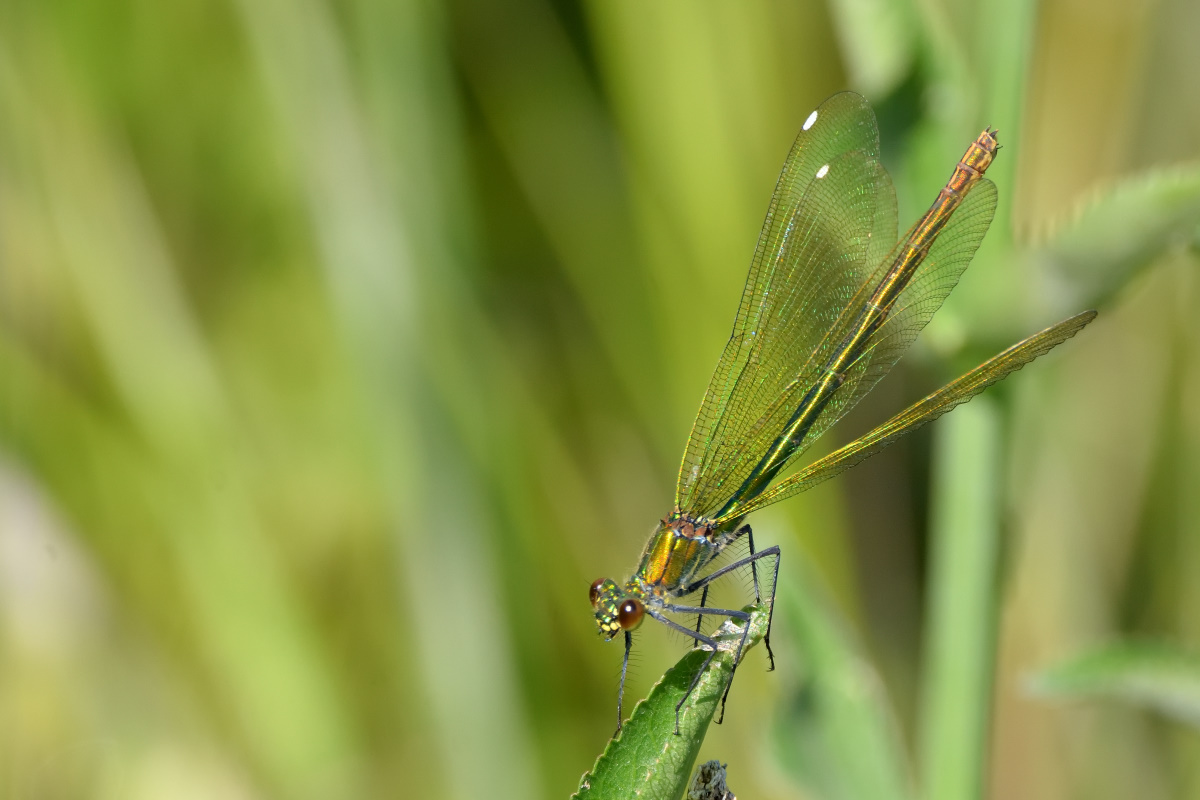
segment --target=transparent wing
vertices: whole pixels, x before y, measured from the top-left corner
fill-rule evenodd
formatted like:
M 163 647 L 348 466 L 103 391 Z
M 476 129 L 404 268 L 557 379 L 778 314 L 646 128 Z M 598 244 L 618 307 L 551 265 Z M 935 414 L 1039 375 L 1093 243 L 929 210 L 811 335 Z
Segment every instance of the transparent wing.
M 858 403 L 890 370 L 911 345 L 957 284 L 981 243 L 993 218 L 997 203 L 997 189 L 990 180 L 982 179 L 955 212 L 921 264 L 885 322 L 870 339 L 864 351 L 851 366 L 854 376 L 849 376 L 811 430 L 804 444 L 788 458 L 792 460 Z M 879 267 L 880 278 L 892 259 L 888 258 Z M 873 283 L 865 287 L 867 296 L 874 287 Z M 896 248 L 904 247 L 907 235 Z
M 1075 335 L 1096 317 L 1097 311 L 1087 311 L 1074 316 L 1021 341 L 905 410 L 860 438 L 797 472 L 737 510 L 735 515 L 742 516 L 811 488 L 855 466 L 907 434 L 936 419 Z
M 821 378 L 828 362 L 854 325 L 863 306 L 908 240 L 907 234 L 878 265 L 845 305 L 803 368 L 753 423 L 739 428 L 737 436 L 727 436 L 718 443 L 716 461 L 722 468 L 712 473 L 694 499 L 694 514 L 710 518 L 735 516 L 736 509 L 745 507 L 781 471 L 865 396 L 905 352 L 957 283 L 980 244 L 994 215 L 997 195 L 994 184 L 983 178 L 955 211 L 897 299 L 886 321 L 870 336 L 858 356 L 846 370 L 842 384 L 817 417 L 801 441 L 787 445 L 764 474 L 766 482 L 751 487 L 744 484 L 801 405 L 812 386 Z
M 794 143 L 778 181 L 759 240 L 731 335 L 706 392 L 681 463 L 675 506 L 694 510 L 699 497 L 712 495 L 711 479 L 725 469 L 729 452 L 722 444 L 745 438 L 745 427 L 755 424 L 810 361 L 834 323 L 874 268 L 875 257 L 895 242 L 895 191 L 878 161 L 878 134 L 873 113 L 863 97 L 845 92 L 829 99 L 810 117 Z

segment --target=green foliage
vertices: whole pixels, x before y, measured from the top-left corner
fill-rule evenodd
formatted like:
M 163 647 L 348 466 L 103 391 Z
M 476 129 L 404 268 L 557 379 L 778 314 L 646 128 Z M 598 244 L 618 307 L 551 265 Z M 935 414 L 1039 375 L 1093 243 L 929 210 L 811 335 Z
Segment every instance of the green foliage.
M 1071 293 L 1087 305 L 1105 304 L 1142 269 L 1153 263 L 1170 247 L 1188 246 L 1200 228 L 1200 166 L 1187 166 L 1144 174 L 1098 192 L 1077 210 L 1073 219 L 1060 225 L 1042 250 L 1070 287 Z
M 996 627 L 996 592 L 998 557 L 1001 546 L 998 499 L 1000 431 L 996 407 L 989 397 L 980 397 L 956 411 L 937 433 L 936 483 L 943 488 L 933 510 L 928 623 L 922 679 L 922 709 L 919 750 L 922 796 L 934 800 L 980 797 L 983 793 Z
M 619 654 L 596 641 L 585 592 L 593 578 L 626 570 L 666 505 L 687 430 L 729 326 L 772 183 L 794 134 L 818 101 L 844 87 L 870 93 L 906 224 L 929 203 L 966 144 L 987 123 L 1002 129 L 997 223 L 936 325 L 838 437 L 869 428 L 971 362 L 1065 314 L 1101 302 L 1102 317 L 1076 341 L 988 395 L 992 425 L 951 416 L 914 441 L 754 520 L 757 539 L 783 548 L 774 639 L 778 670 L 740 668 L 725 723 L 674 741 L 672 715 L 644 704 L 644 752 L 677 745 L 682 763 L 715 749 L 744 797 L 1066 796 L 1076 786 L 1091 799 L 1200 797 L 1200 749 L 1158 716 L 1111 721 L 1086 739 L 1078 703 L 1029 704 L 1014 689 L 1027 667 L 1105 639 L 1145 636 L 1200 647 L 1200 499 L 1198 205 L 1197 140 L 1200 5 L 1184 0 L 1088 3 L 1087 26 L 1060 4 L 857 0 L 763 4 L 450 0 L 446 2 L 111 2 L 7 4 L 0 33 L 0 676 L 0 794 L 53 798 L 268 797 L 272 799 L 565 797 L 608 734 Z M 1193 673 L 1165 647 L 1153 658 L 1138 649 L 1046 673 L 1048 690 L 1127 698 L 1195 722 Z M 648 631 L 627 697 L 639 697 L 684 644 Z M 628 777 L 612 759 L 609 790 Z
M 584 775 L 578 792 L 572 796 L 584 800 L 615 800 L 633 795 L 648 800 L 678 800 L 686 789 L 701 744 L 733 673 L 734 657 L 745 628 L 728 619 L 714 635 L 721 648 L 679 711 L 677 732 L 676 707 L 704 664 L 707 652 L 693 649 L 663 676 L 645 699 L 637 703 L 629 720 L 609 743 L 590 772 Z M 768 623 L 768 608 L 749 606 L 743 609 L 752 613 L 743 656 L 764 637 Z
M 881 680 L 807 563 L 802 556 L 789 554 L 791 583 L 780 591 L 777 618 L 792 634 L 792 651 L 781 654 L 779 659 L 800 675 L 800 682 L 784 694 L 785 700 L 775 720 L 774 752 L 778 763 L 817 796 L 838 800 L 865 797 L 898 800 L 912 797 L 912 783 L 898 726 Z
M 1030 680 L 1030 689 L 1041 696 L 1058 700 L 1085 699 L 1117 701 L 1156 711 L 1200 729 L 1200 656 L 1173 644 L 1141 642 L 1120 642 L 1093 648 L 1040 672 Z

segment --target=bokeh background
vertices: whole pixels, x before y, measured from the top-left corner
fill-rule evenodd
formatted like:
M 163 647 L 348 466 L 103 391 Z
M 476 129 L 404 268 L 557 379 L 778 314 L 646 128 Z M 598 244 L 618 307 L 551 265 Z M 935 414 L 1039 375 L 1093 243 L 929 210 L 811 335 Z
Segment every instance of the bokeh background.
M 1015 339 L 1091 305 L 1102 315 L 1085 333 L 981 398 L 840 479 L 756 517 L 758 542 L 783 546 L 780 598 L 815 581 L 878 685 L 918 780 L 951 759 L 925 736 L 932 624 L 954 602 L 932 589 L 941 533 L 993 532 L 994 590 L 973 652 L 994 671 L 984 780 L 989 797 L 1200 798 L 1198 732 L 1138 705 L 1105 698 L 1067 701 L 1030 692 L 1029 676 L 1102 642 L 1139 639 L 1200 648 L 1200 285 L 1196 247 L 1200 202 L 1200 6 L 1190 0 L 683 2 L 200 0 L 8 0 L 0 36 L 0 796 L 19 798 L 566 797 L 612 733 L 620 647 L 597 638 L 586 589 L 596 576 L 624 577 L 671 498 L 678 456 L 730 323 L 776 173 L 801 122 L 826 95 L 851 87 L 873 100 L 906 227 L 932 199 L 968 143 L 986 123 L 1001 129 L 1000 211 L 977 261 L 908 358 L 814 453 L 853 437 Z M 803 713 L 806 658 L 788 613 L 776 630 L 777 672 L 753 652 L 701 756 L 726 761 L 740 797 L 835 797 L 804 779 L 786 717 Z M 640 634 L 629 696 L 641 697 L 687 643 L 651 626 Z

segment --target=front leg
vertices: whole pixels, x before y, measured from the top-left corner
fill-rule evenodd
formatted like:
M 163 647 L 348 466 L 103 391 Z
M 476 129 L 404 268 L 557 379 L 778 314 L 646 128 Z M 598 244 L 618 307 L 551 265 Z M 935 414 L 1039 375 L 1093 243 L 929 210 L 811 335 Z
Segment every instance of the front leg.
M 617 711 L 618 715 L 618 722 L 614 737 L 621 732 L 623 724 L 622 707 L 623 694 L 632 644 L 632 633 L 629 631 L 624 631 L 624 653 L 618 695 Z
M 749 621 L 751 616 L 744 611 L 729 609 L 710 608 L 708 613 L 729 617 L 743 622 L 743 631 L 734 657 L 728 682 L 722 697 L 721 709 L 717 724 L 721 724 L 729 691 L 732 685 L 733 679 L 741 659 L 750 628 Z M 664 605 L 664 610 L 681 614 L 698 613 L 701 609 L 697 607 L 674 605 Z M 715 654 L 715 648 L 706 660 L 703 667 L 693 680 L 684 699 L 691 693 L 704 670 L 711 662 Z M 697 640 L 703 639 L 709 646 L 716 648 L 716 641 L 696 633 Z M 656 614 L 655 618 L 671 623 L 665 617 L 661 617 Z M 678 727 L 678 709 L 677 705 L 677 729 Z M 691 635 L 690 631 L 683 629 Z
M 680 735 L 679 725 L 681 709 L 688 698 L 715 657 L 718 649 L 718 644 L 714 639 L 694 631 L 676 622 L 653 608 L 647 607 L 646 613 L 669 627 L 694 638 L 708 649 L 708 656 L 696 673 L 683 696 L 675 706 L 676 718 L 675 735 Z M 728 614 L 747 621 L 750 615 L 740 611 L 728 611 L 713 609 L 712 613 Z M 683 613 L 695 613 L 700 609 L 688 607 L 674 607 L 667 605 L 665 609 L 671 611 L 679 611 Z

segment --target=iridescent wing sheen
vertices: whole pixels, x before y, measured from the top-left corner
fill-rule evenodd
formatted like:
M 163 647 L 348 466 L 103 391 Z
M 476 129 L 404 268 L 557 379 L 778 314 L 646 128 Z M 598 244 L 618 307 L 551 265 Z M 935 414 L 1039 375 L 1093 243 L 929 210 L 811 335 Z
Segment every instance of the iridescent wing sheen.
M 878 162 L 878 135 L 874 115 L 865 99 L 850 92 L 832 96 L 810 116 L 792 147 L 778 181 L 759 239 L 731 335 L 706 392 L 681 463 L 675 506 L 685 510 L 708 504 L 715 491 L 714 476 L 725 473 L 729 459 L 728 443 L 745 440 L 748 428 L 756 424 L 822 348 L 828 333 L 872 273 L 878 261 L 895 240 L 895 199 L 890 180 Z
M 1021 341 L 903 411 L 865 435 L 788 477 L 769 490 L 737 509 L 736 515 L 740 517 L 813 487 L 855 466 L 888 446 L 901 437 L 936 419 L 1075 335 L 1094 319 L 1097 313 L 1093 310 L 1078 314 Z
M 788 448 L 775 462 L 773 475 L 781 471 L 862 399 L 890 370 L 912 343 L 955 286 L 980 245 L 994 215 L 997 197 L 994 183 L 982 178 L 953 214 L 902 292 L 887 319 L 871 336 L 860 354 L 848 368 L 843 382 L 801 442 Z M 805 372 L 780 400 L 770 419 L 762 425 L 763 430 L 780 430 L 813 383 L 819 379 L 827 361 L 826 353 L 832 353 L 857 318 L 859 311 L 908 240 L 911 230 L 881 262 L 835 326 L 821 349 L 822 358 L 809 364 Z M 738 453 L 731 473 L 739 486 L 773 442 L 749 439 L 730 443 L 731 453 Z M 736 492 L 721 506 L 710 505 L 705 516 L 722 516 L 751 500 L 757 492 L 740 493 Z
M 980 244 L 995 212 L 997 191 L 991 181 L 981 179 L 946 224 L 899 297 L 885 322 L 873 333 L 854 362 L 846 370 L 844 380 L 802 440 L 789 446 L 771 467 L 771 476 L 781 471 L 858 402 L 887 373 L 920 332 L 956 284 Z M 753 405 L 764 411 L 715 443 L 711 470 L 703 474 L 689 510 L 694 516 L 735 518 L 764 486 L 748 487 L 743 484 L 775 441 L 852 327 L 865 303 L 908 239 L 907 233 L 887 256 L 883 257 L 840 308 L 837 316 L 812 351 L 800 370 L 792 372 L 786 385 L 765 405 Z M 729 406 L 738 406 L 737 397 Z

